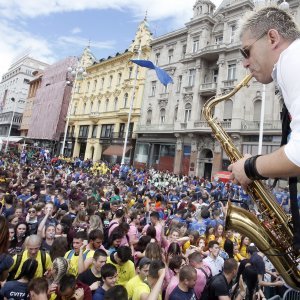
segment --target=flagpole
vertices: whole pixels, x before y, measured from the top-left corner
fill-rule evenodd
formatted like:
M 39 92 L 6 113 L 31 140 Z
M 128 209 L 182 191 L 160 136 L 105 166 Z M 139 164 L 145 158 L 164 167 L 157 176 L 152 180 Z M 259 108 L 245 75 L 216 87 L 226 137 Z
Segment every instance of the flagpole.
M 265 105 L 266 87 L 264 83 L 263 85 L 262 93 L 261 110 L 260 120 L 259 137 L 258 150 L 258 154 L 261 155 L 262 153 L 263 136 L 264 122 Z
M 125 157 L 127 144 L 131 117 L 133 106 L 135 94 L 136 85 L 137 81 L 138 73 L 138 65 L 136 65 L 135 75 L 133 87 L 133 90 L 130 103 L 130 107 L 128 115 L 127 127 L 126 130 L 124 143 L 123 148 L 123 152 L 122 156 L 121 165 L 124 165 L 125 163 Z M 141 44 L 139 45 L 138 54 L 138 60 L 139 60 L 141 52 Z

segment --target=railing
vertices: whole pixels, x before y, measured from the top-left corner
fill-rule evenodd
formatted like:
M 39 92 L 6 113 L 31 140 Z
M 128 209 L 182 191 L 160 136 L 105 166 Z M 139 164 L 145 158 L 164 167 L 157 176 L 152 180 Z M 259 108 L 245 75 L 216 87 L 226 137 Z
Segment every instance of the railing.
M 217 83 L 213 82 L 209 82 L 211 83 L 204 83 L 200 85 L 200 90 L 207 90 L 216 89 L 217 87 Z
M 195 121 L 194 123 L 194 127 L 197 128 L 209 129 L 210 127 L 206 121 Z M 220 125 L 224 128 L 230 129 L 231 127 L 231 121 L 222 121 L 221 120 Z
M 271 120 L 269 121 L 264 121 L 263 125 L 263 129 L 266 130 L 281 130 L 281 125 L 282 127 L 281 120 Z M 260 121 L 242 121 L 241 128 L 242 131 L 253 130 L 259 130 L 260 126 Z
M 13 112 L 7 112 L 0 115 L 0 124 L 9 124 L 11 121 L 12 120 Z M 13 122 L 12 122 L 14 125 L 18 125 L 22 123 L 22 114 L 14 112 Z
M 235 85 L 236 79 L 229 79 L 231 80 L 227 80 L 223 81 L 224 87 L 227 88 L 234 87 Z
M 185 85 L 184 90 L 186 93 L 191 92 L 193 91 L 193 87 L 195 86 L 186 86 Z
M 125 137 L 126 133 L 124 132 L 113 132 L 108 135 L 100 136 L 100 139 L 125 139 Z M 133 134 L 133 131 L 129 131 L 128 134 L 128 139 L 131 139 Z

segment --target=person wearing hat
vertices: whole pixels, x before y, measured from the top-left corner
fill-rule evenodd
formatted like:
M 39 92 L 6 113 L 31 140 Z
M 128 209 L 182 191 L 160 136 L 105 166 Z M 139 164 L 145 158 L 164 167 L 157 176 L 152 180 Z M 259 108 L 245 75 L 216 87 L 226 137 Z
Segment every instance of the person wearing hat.
M 134 300 L 139 300 L 141 299 L 141 295 L 145 293 L 148 294 L 150 293 L 150 288 L 146 282 L 145 281 L 147 278 L 151 261 L 148 257 L 144 257 L 139 261 L 137 271 L 138 274 L 128 281 L 126 285 L 125 286 L 128 293 L 128 298 Z

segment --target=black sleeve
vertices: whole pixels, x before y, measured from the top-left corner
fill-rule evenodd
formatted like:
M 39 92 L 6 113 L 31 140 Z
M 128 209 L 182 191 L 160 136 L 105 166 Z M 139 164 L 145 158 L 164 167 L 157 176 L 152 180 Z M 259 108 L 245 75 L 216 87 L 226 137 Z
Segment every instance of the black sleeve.
M 223 280 L 214 280 L 211 285 L 210 287 L 210 291 L 212 291 L 214 296 L 230 296 L 229 289 L 228 291 L 228 286 L 226 284 Z

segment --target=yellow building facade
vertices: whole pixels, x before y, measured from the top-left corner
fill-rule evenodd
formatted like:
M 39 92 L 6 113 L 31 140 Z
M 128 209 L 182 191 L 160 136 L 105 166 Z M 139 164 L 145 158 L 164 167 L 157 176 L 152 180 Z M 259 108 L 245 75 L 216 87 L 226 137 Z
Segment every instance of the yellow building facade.
M 72 99 L 67 142 L 72 145 L 72 156 L 96 161 L 102 159 L 111 162 L 120 162 L 122 157 L 125 135 L 127 128 L 128 117 L 131 103 L 132 103 L 132 112 L 130 120 L 128 139 L 126 146 L 126 158 L 125 162 L 131 162 L 134 151 L 136 135 L 135 131 L 140 118 L 145 79 L 146 69 L 138 67 L 129 60 L 134 59 L 149 59 L 150 51 L 151 34 L 145 19 L 138 27 L 135 37 L 128 49 L 123 52 L 99 61 L 88 66 L 91 59 L 88 49 L 85 49 L 80 63 L 86 67 L 87 77 L 76 80 Z

